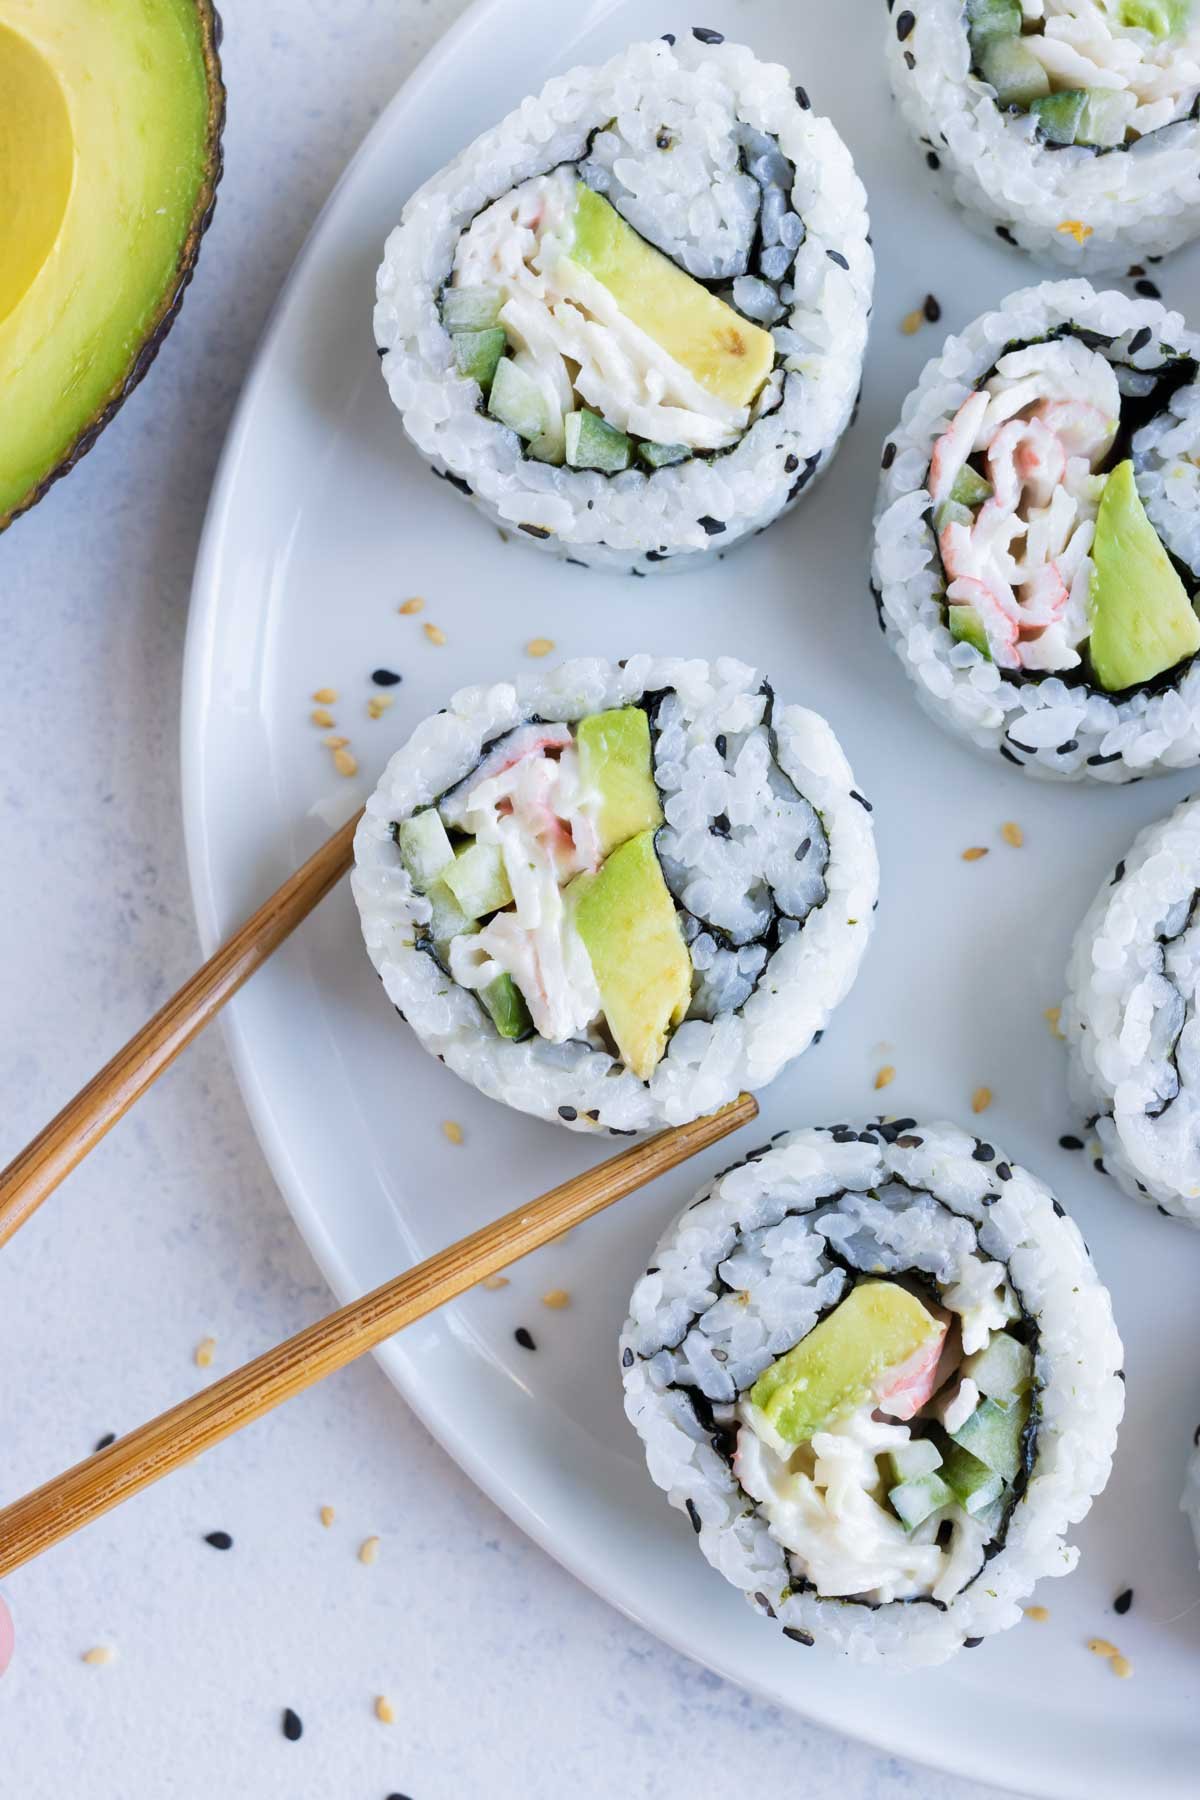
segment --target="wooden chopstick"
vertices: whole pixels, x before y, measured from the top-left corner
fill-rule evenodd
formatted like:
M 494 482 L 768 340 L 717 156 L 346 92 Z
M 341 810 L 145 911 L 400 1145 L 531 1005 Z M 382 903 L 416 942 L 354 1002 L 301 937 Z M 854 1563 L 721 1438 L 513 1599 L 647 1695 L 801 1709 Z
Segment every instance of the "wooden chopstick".
M 399 1330 L 720 1139 L 758 1115 L 756 1100 L 744 1093 L 719 1112 L 637 1144 L 453 1244 L 365 1296 L 329 1315 L 0 1511 L 0 1578 L 12 1571 L 261 1415 L 372 1349 Z
M 352 841 L 361 811 L 341 828 L 277 890 L 0 1173 L 0 1245 L 4 1244 L 89 1152 L 348 870 L 353 860 Z

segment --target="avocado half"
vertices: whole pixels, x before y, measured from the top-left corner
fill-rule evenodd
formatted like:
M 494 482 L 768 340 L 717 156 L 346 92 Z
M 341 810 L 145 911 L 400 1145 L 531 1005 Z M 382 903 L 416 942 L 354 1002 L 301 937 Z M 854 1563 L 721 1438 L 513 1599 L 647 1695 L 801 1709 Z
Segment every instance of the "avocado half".
M 211 0 L 0 0 L 0 330 L 0 532 L 31 506 L 83 456 L 149 367 L 179 309 L 215 204 L 226 103 L 219 62 L 220 20 Z

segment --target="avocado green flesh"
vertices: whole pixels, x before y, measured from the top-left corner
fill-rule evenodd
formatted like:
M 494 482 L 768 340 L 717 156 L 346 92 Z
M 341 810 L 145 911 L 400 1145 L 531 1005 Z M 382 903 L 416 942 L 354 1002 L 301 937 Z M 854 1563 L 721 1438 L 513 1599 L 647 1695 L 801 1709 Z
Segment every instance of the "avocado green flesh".
M 691 964 L 674 905 L 655 854 L 653 830 L 648 829 L 627 840 L 606 859 L 597 873 L 579 875 L 567 891 L 577 930 L 591 961 L 607 1025 L 624 1064 L 642 1080 L 649 1080 L 664 1053 L 668 1034 L 685 1016 L 691 1001 Z
M 0 529 L 39 496 L 132 385 L 172 315 L 173 303 L 192 266 L 217 179 L 222 101 L 210 0 L 0 0 L 0 420 Z
M 734 407 L 749 407 L 774 365 L 775 346 L 770 333 L 747 320 L 638 235 L 606 200 L 579 182 L 570 259 L 606 288 L 625 316 L 686 369 L 710 394 Z
M 1192 0 L 1122 0 L 1121 21 L 1125 26 L 1144 29 L 1159 41 L 1185 29 L 1192 9 Z
M 749 1396 L 784 1441 L 794 1445 L 808 1441 L 816 1432 L 857 1410 L 874 1396 L 881 1377 L 905 1363 L 940 1333 L 940 1326 L 917 1297 L 894 1282 L 872 1281 L 860 1283 L 805 1337 L 758 1378 Z
M 664 818 L 653 777 L 649 723 L 645 710 L 637 706 L 605 711 L 583 719 L 577 728 L 576 737 L 582 787 L 599 798 L 594 810 L 602 857 L 644 830 L 657 828 Z
M 1100 501 L 1092 550 L 1090 660 L 1095 680 L 1104 691 L 1116 692 L 1151 680 L 1200 650 L 1200 623 L 1184 587 L 1145 512 L 1136 489 L 1132 463 L 1126 459 L 1108 477 Z

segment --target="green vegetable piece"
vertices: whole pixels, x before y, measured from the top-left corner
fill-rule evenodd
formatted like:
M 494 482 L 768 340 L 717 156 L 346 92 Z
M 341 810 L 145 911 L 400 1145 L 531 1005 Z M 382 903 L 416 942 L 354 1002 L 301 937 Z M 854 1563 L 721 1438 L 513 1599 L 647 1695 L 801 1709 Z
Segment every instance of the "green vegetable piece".
M 1046 141 L 1063 146 L 1073 144 L 1087 98 L 1086 90 L 1067 89 L 1052 93 L 1031 103 L 1029 111 L 1036 119 L 1040 132 Z
M 442 873 L 440 880 L 449 890 L 468 919 L 478 919 L 510 904 L 513 898 L 499 846 L 474 840 L 458 852 L 453 861 Z
M 449 286 L 443 292 L 441 306 L 443 323 L 449 332 L 480 331 L 496 326 L 503 301 L 501 290 L 486 286 Z
M 977 1516 L 999 1499 L 1006 1486 L 1001 1475 L 968 1450 L 956 1443 L 948 1442 L 940 1473 L 954 1497 L 969 1515 Z
M 947 499 L 938 506 L 934 516 L 934 527 L 939 536 L 949 523 L 956 523 L 969 527 L 973 524 L 973 514 L 967 506 L 959 503 L 952 499 Z
M 566 415 L 564 421 L 566 462 L 574 467 L 595 469 L 608 473 L 621 472 L 629 466 L 632 450 L 631 439 L 590 410 L 583 409 Z
M 751 1402 L 762 1410 L 777 1433 L 789 1444 L 805 1443 L 819 1430 L 854 1411 L 878 1393 L 883 1378 L 941 1340 L 942 1329 L 916 1296 L 896 1283 L 868 1280 L 855 1286 L 806 1336 L 759 1377 L 751 1391 Z
M 490 391 L 496 370 L 507 346 L 507 335 L 501 327 L 483 330 L 457 332 L 451 336 L 458 372 L 467 378 L 476 380 L 486 395 Z
M 1184 30 L 1189 20 L 1192 0 L 1122 0 L 1121 23 L 1127 27 L 1144 29 L 1159 41 Z
M 975 471 L 968 462 L 960 470 L 950 491 L 949 500 L 973 511 L 994 494 L 992 484 Z
M 1016 1399 L 1007 1407 L 990 1398 L 984 1400 L 961 1426 L 951 1434 L 954 1442 L 1008 1482 L 1015 1479 L 1022 1465 L 1022 1436 L 1030 1411 L 1029 1396 Z
M 442 880 L 435 880 L 429 888 L 427 896 L 432 906 L 432 916 L 427 928 L 430 937 L 441 954 L 443 954 L 451 939 L 460 935 L 473 933 L 479 929 L 478 923 L 464 912 L 456 897 Z
M 977 611 L 969 605 L 953 602 L 947 609 L 947 623 L 951 636 L 956 641 L 968 643 L 990 661 L 991 654 L 984 626 Z
M 500 1036 L 510 1040 L 517 1040 L 530 1035 L 533 1029 L 532 1021 L 524 1000 L 511 975 L 505 972 L 479 991 L 479 998 L 492 1019 Z
M 556 466 L 561 466 L 565 461 L 565 444 L 562 429 L 557 432 L 546 432 L 534 439 L 529 445 L 527 454 L 533 459 Z
M 962 1375 L 972 1380 L 981 1394 L 1005 1404 L 1027 1392 L 1032 1383 L 1034 1358 L 1030 1348 L 1004 1330 L 993 1334 L 987 1346 L 966 1358 L 961 1369 Z
M 1016 38 L 1021 33 L 1022 15 L 1019 0 L 967 0 L 966 19 L 973 60 L 980 65 L 987 46 L 997 39 Z
M 1113 146 L 1124 142 L 1126 130 L 1134 108 L 1134 100 L 1127 90 L 1118 91 L 1096 89 L 1087 91 L 1087 99 L 1076 132 L 1076 143 Z
M 888 1493 L 888 1499 L 893 1509 L 907 1530 L 911 1532 L 935 1512 L 952 1503 L 954 1497 L 950 1489 L 939 1474 L 931 1472 L 893 1486 Z
M 886 1454 L 885 1460 L 892 1484 L 903 1484 L 932 1473 L 940 1468 L 943 1458 L 932 1437 L 912 1438 L 907 1442 L 897 1446 Z
M 997 106 L 1029 108 L 1034 101 L 1049 95 L 1052 89 L 1049 76 L 1037 58 L 1024 44 L 1021 37 L 992 37 L 982 46 L 977 59 L 983 78 L 995 89 Z
M 428 807 L 397 824 L 394 835 L 401 858 L 415 888 L 421 892 L 427 892 L 440 873 L 453 859 L 453 848 L 436 808 Z
M 510 357 L 503 357 L 496 367 L 487 401 L 488 411 L 499 421 L 527 440 L 535 440 L 547 433 L 551 424 L 545 400 L 537 382 Z
M 680 444 L 664 444 L 644 440 L 637 443 L 637 454 L 651 469 L 657 469 L 678 464 L 690 459 L 693 453 L 688 446 Z
M 685 1016 L 691 1001 L 691 963 L 674 904 L 656 856 L 653 830 L 644 830 L 624 843 L 608 857 L 597 873 L 579 875 L 567 891 L 577 931 L 590 957 L 608 1027 L 623 1062 L 640 1080 L 649 1080 L 665 1051 L 668 1034 Z
M 603 857 L 643 830 L 659 827 L 663 817 L 657 789 L 654 781 L 648 717 L 642 708 L 632 706 L 587 716 L 577 725 L 576 738 L 582 787 L 598 798 L 594 811 Z
M 1096 681 L 1103 690 L 1113 692 L 1141 684 L 1170 669 L 1200 650 L 1200 623 L 1184 587 L 1147 516 L 1136 488 L 1132 463 L 1126 459 L 1108 477 L 1099 504 L 1092 554 L 1090 662 Z

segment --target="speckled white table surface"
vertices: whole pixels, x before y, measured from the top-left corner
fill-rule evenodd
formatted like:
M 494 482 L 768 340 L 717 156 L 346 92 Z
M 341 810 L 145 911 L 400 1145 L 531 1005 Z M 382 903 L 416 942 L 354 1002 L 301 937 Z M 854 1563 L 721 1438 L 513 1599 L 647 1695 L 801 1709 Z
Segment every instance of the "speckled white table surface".
M 5 1590 L 17 1624 L 17 1657 L 0 1686 L 0 1792 L 9 1800 L 295 1800 L 628 1797 L 681 1800 L 721 1779 L 751 1794 L 983 1800 L 988 1791 L 897 1762 L 759 1703 L 650 1639 L 563 1573 L 469 1485 L 368 1361 L 291 1405 L 15 1576 Z M 0 1158 L 3 1163 L 185 977 L 197 958 L 181 833 L 177 741 L 180 668 L 191 572 L 211 478 L 232 408 L 269 307 L 321 202 L 378 111 L 460 7 L 449 0 L 225 0 L 226 173 L 213 228 L 181 317 L 148 381 L 76 472 L 0 542 L 4 704 L 0 717 Z M 216 1031 L 198 1043 L 0 1257 L 0 1501 L 16 1495 L 200 1385 L 196 1343 L 213 1336 L 219 1373 L 319 1316 L 330 1300 L 267 1174 Z M 357 1548 L 372 1533 L 382 1539 L 378 1562 L 364 1567 Z M 299 1742 L 280 1729 L 288 1706 L 303 1720 Z M 389 1696 L 396 1722 L 377 1722 L 375 1696 Z M 81 1660 L 94 1645 L 116 1653 L 104 1667 Z M 233 1536 L 225 1553 L 204 1541 L 213 1530 Z

